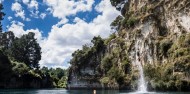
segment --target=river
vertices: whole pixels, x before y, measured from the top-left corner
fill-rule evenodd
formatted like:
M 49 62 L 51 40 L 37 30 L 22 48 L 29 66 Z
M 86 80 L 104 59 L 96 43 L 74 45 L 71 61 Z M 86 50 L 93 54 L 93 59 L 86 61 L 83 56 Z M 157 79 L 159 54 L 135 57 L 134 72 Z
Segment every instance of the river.
M 58 89 L 0 89 L 0 94 L 93 94 L 93 90 L 74 90 Z M 130 92 L 122 90 L 121 91 L 117 90 L 98 90 L 97 89 L 96 94 L 190 94 L 190 92 L 154 92 L 142 93 Z

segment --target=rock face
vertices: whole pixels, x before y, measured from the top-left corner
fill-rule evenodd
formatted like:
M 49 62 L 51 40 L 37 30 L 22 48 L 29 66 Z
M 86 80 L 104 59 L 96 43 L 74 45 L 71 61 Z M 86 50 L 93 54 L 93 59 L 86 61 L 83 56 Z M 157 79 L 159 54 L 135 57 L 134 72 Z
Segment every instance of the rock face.
M 112 24 L 113 27 L 116 27 L 117 31 L 104 41 L 105 47 L 98 53 L 102 53 L 101 56 L 97 54 L 90 55 L 90 58 L 95 57 L 102 57 L 95 60 L 95 64 L 91 58 L 87 64 L 80 69 L 81 73 L 88 73 L 90 78 L 97 73 L 99 73 L 98 77 L 95 82 L 91 81 L 87 84 L 87 80 L 81 80 L 76 77 L 81 76 L 81 75 L 76 76 L 75 73 L 78 73 L 73 70 L 73 63 L 70 69 L 70 80 L 68 86 L 74 86 L 81 85 L 88 88 L 89 85 L 93 87 L 97 86 L 99 87 L 118 88 L 137 89 L 137 80 L 139 77 L 139 73 L 137 69 L 136 59 L 138 59 L 143 67 L 147 85 L 149 90 L 189 90 L 190 86 L 189 81 L 190 83 L 190 35 L 190 0 L 122 0 L 118 1 L 110 0 L 115 7 L 122 6 L 121 10 L 122 16 L 117 17 L 115 21 Z M 94 67 L 89 67 L 89 65 L 94 65 Z M 108 63 L 107 62 L 111 62 L 107 65 L 104 65 Z M 80 81 L 80 84 L 75 84 Z M 119 74 L 115 75 L 117 71 Z M 111 37 L 114 35 L 116 37 Z

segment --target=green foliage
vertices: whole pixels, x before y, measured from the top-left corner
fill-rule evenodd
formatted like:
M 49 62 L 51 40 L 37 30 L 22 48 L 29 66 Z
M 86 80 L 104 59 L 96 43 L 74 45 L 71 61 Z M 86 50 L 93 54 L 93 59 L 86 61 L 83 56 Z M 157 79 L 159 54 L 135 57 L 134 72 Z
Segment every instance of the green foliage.
M 138 19 L 134 17 L 129 17 L 131 18 L 126 19 L 128 18 L 123 19 L 122 24 L 124 27 L 129 27 L 127 28 L 134 26 L 137 21 L 138 23 Z
M 15 74 L 18 75 L 23 75 L 28 73 L 29 72 L 29 68 L 26 64 L 17 62 L 13 62 L 12 60 L 12 65 L 13 65 L 12 69 Z
M 11 48 L 11 55 L 15 60 L 19 62 L 23 62 L 28 66 L 31 68 L 38 68 L 39 66 L 39 64 L 38 64 L 41 59 L 41 48 L 37 42 L 37 41 L 34 37 L 35 34 L 31 32 L 30 32 L 26 35 L 21 36 L 21 38 L 19 38 L 15 39 L 15 40 L 12 45 Z
M 113 63 L 112 60 L 113 56 L 109 55 L 106 55 L 102 60 L 101 67 L 104 71 L 105 72 L 106 72 L 111 68 L 113 64 L 111 63 Z
M 141 10 L 142 12 L 146 12 L 148 9 L 147 5 L 146 5 L 142 7 Z
M 11 50 L 9 49 L 12 45 L 13 40 L 14 42 L 15 37 L 13 32 L 9 31 L 9 32 L 0 33 L 0 47 L 3 51 L 4 53 L 9 55 L 11 53 L 9 52 L 8 54 L 8 50 Z
M 118 16 L 110 25 L 112 29 L 119 30 L 123 17 L 122 16 Z
M 7 56 L 5 55 L 4 54 L 0 49 L 0 80 L 1 78 L 0 82 L 4 82 L 10 78 L 12 72 L 11 67 L 11 63 Z
M 66 76 L 66 70 L 59 68 L 55 68 L 57 69 L 50 68 L 49 72 L 52 77 L 58 79 L 60 79 L 64 76 Z
M 162 57 L 163 55 L 168 56 L 168 60 L 166 63 L 160 64 L 154 66 L 149 64 L 147 64 L 144 66 L 144 70 L 145 76 L 151 84 L 152 88 L 156 90 L 180 90 L 184 89 L 185 90 L 188 85 L 189 81 L 187 80 L 188 76 L 190 73 L 189 71 L 190 67 L 190 59 L 189 61 L 190 55 L 190 47 L 189 43 L 190 39 L 190 34 L 183 34 L 176 40 L 178 41 L 173 42 L 168 39 L 161 40 L 159 43 L 159 48 L 158 50 Z
M 188 72 L 189 74 L 190 62 L 190 55 L 185 56 L 179 57 L 178 60 L 177 58 L 174 65 L 176 73 L 177 72 Z
M 123 47 L 125 44 L 125 40 L 121 37 L 117 37 L 116 40 L 117 44 L 119 45 L 122 50 L 123 48 Z
M 14 33 L 10 31 L 8 32 L 2 32 L 2 29 L 1 20 L 3 20 L 3 16 L 6 15 L 2 12 L 3 6 L 0 2 L 0 50 L 0 87 L 3 88 L 40 88 L 38 87 L 43 88 L 52 87 L 54 81 L 52 80 L 54 77 L 50 77 L 50 72 L 51 72 L 47 67 L 43 67 L 42 70 L 39 70 L 39 62 L 41 58 L 41 48 L 34 37 L 35 35 L 34 33 L 30 32 L 27 34 L 23 35 L 19 38 L 15 37 Z M 58 68 L 54 70 L 55 74 L 54 76 L 59 80 L 60 86 L 60 88 L 64 86 L 60 84 L 66 82 L 66 78 L 63 78 L 67 76 L 66 70 L 63 70 L 59 68 Z
M 112 34 L 107 38 L 109 39 L 106 39 L 104 43 L 106 44 L 104 45 L 108 45 L 112 40 L 116 38 L 116 34 L 114 33 Z
M 182 47 L 189 47 L 190 45 L 190 34 L 185 34 L 181 35 L 178 41 L 178 45 Z
M 81 50 L 78 50 L 73 53 L 72 52 L 72 57 L 73 57 L 70 62 L 71 66 L 70 70 L 74 70 L 77 71 L 77 74 L 80 74 L 80 69 L 86 66 L 91 62 L 90 66 L 94 67 L 94 69 L 100 69 L 100 66 L 96 66 L 97 64 L 101 62 L 102 56 L 99 55 L 106 53 L 105 52 L 105 47 L 106 47 L 104 43 L 104 41 L 99 35 L 98 37 L 94 37 L 91 41 L 93 44 L 93 46 L 89 46 L 85 45 L 83 47 Z M 99 72 L 96 73 L 99 74 L 100 70 Z M 98 56 L 93 56 L 96 55 Z M 93 60 L 93 64 L 92 62 Z
M 108 76 L 113 79 L 114 79 L 120 84 L 122 84 L 124 79 L 124 75 L 123 77 L 121 70 L 118 69 L 120 68 L 115 67 L 114 65 L 108 72 Z
M 185 89 L 186 85 L 185 83 L 189 83 L 188 82 L 183 80 L 183 79 L 185 76 L 183 71 L 175 71 L 175 65 L 174 65 L 171 63 L 165 63 L 167 64 L 163 64 L 156 66 L 152 66 L 154 65 L 147 64 L 144 66 L 144 70 L 145 76 L 147 80 L 151 85 L 151 87 L 155 90 L 178 90 Z M 186 68 L 181 68 L 184 69 Z M 178 62 L 177 64 L 179 64 Z
M 173 57 L 179 57 L 187 55 L 189 55 L 190 49 L 190 48 L 180 48 L 176 50 L 175 50 L 173 55 L 175 56 Z
M 124 3 L 125 0 L 110 0 L 110 1 L 112 5 L 112 6 L 116 7 L 117 10 L 121 10 L 121 4 L 125 4 Z
M 127 56 L 121 63 L 123 67 L 125 73 L 130 73 L 131 68 L 131 64 Z
M 46 76 L 47 75 L 49 75 L 49 71 L 48 67 L 42 67 L 41 72 L 42 74 Z
M 58 87 L 61 88 L 66 88 L 67 81 L 67 77 L 65 76 L 63 76 L 58 82 Z
M 96 35 L 91 41 L 94 45 L 94 47 L 93 47 L 97 52 L 101 51 L 103 51 L 101 50 L 105 48 L 104 41 L 100 36 L 96 37 Z
M 65 88 L 66 87 L 67 77 L 67 70 L 66 70 L 59 68 L 54 69 L 52 68 L 48 69 L 47 67 L 44 67 L 41 69 L 42 73 L 46 73 L 43 75 L 47 75 L 45 76 L 50 75 L 50 77 L 53 79 L 53 83 L 55 87 L 61 88 Z
M 104 77 L 100 79 L 100 82 L 104 84 L 108 84 L 110 82 L 110 78 L 108 77 Z
M 1 20 L 3 20 L 3 16 L 5 16 L 5 13 L 1 11 L 4 9 L 2 3 L 0 3 L 0 32 L 1 34 L 2 30 Z
M 128 19 L 126 25 L 129 26 L 134 26 L 135 22 L 136 24 L 137 19 L 133 17 L 132 17 Z
M 160 50 L 160 54 L 165 56 L 169 56 L 167 55 L 169 50 L 173 44 L 172 41 L 169 40 L 169 39 L 165 39 L 161 41 L 159 46 Z

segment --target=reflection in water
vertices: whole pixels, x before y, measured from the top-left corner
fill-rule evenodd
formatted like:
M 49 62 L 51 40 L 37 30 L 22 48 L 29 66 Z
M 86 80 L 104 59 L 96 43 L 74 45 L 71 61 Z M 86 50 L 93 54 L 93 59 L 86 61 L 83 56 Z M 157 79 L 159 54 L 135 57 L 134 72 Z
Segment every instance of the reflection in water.
M 41 89 L 37 90 L 33 89 L 0 89 L 0 94 L 93 94 L 94 91 L 92 90 L 73 90 L 57 89 Z M 154 92 L 141 93 L 133 92 L 129 92 L 125 90 L 120 90 L 122 91 L 116 90 L 96 90 L 96 94 L 190 94 L 190 92 L 166 92 L 162 93 Z
M 92 90 L 71 90 L 66 93 L 68 94 L 92 94 L 95 92 Z M 119 90 L 96 90 L 96 94 L 119 94 Z

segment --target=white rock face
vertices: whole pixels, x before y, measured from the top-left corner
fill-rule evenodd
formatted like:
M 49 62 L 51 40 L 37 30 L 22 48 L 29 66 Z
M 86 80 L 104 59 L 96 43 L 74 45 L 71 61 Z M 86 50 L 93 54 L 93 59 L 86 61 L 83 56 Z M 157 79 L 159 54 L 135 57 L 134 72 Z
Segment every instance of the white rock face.
M 179 20 L 180 23 L 185 29 L 189 34 L 190 32 L 190 16 L 184 14 L 180 16 L 179 18 L 180 22 Z
M 144 38 L 147 38 L 149 34 L 153 32 L 153 25 L 152 27 L 151 22 L 149 22 L 145 23 L 143 26 L 142 24 L 141 31 L 142 35 L 143 33 Z
M 82 75 L 83 74 L 95 75 L 94 70 L 91 68 L 88 67 L 81 70 Z

